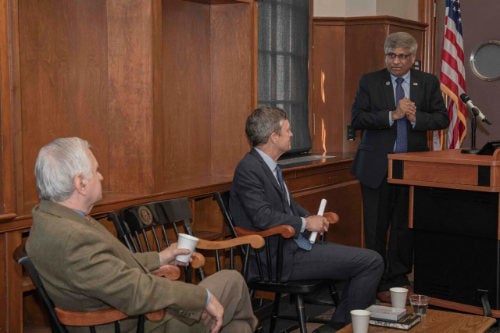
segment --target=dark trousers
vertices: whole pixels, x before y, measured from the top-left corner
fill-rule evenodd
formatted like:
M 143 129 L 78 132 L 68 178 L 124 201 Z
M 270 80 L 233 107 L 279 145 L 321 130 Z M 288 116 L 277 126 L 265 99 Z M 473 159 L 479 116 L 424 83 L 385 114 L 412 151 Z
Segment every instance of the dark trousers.
M 374 303 L 376 292 L 383 270 L 383 260 L 381 256 L 374 251 L 362 248 L 346 246 L 330 242 L 319 242 L 314 244 L 312 250 L 308 252 L 299 248 L 293 257 L 286 260 L 293 260 L 293 270 L 289 280 L 316 279 L 347 280 L 347 283 L 343 290 L 341 299 L 333 315 L 332 320 L 333 323 L 347 324 L 351 321 L 350 311 L 354 309 L 363 309 Z
M 366 248 L 372 249 L 378 252 L 384 258 L 385 266 L 385 270 L 379 286 L 379 291 L 383 291 L 395 286 L 401 286 L 410 284 L 406 275 L 411 272 L 413 263 L 413 235 L 412 230 L 408 228 L 408 222 L 409 190 L 407 186 L 389 184 L 385 179 L 379 188 L 374 189 L 361 185 L 363 200 L 363 207 L 365 244 Z

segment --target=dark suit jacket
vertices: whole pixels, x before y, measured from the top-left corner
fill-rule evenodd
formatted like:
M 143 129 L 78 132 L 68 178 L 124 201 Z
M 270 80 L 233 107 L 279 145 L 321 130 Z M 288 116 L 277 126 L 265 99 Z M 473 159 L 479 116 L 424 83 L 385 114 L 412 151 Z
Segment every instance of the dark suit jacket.
M 97 221 L 85 217 L 61 205 L 43 200 L 33 211 L 33 223 L 26 246 L 27 252 L 36 267 L 49 294 L 56 306 L 73 311 L 90 311 L 112 307 L 130 315 L 135 315 L 167 308 L 168 312 L 163 321 L 168 321 L 174 315 L 179 319 L 191 323 L 199 319 L 206 303 L 207 293 L 204 287 L 158 277 L 148 272 L 159 268 L 159 257 L 157 252 L 141 253 L 132 253 L 115 237 Z M 137 320 L 127 319 L 121 323 L 122 332 L 134 332 Z M 114 328 L 108 326 L 98 332 L 114 332 Z M 74 327 L 70 332 L 77 332 Z
M 390 74 L 387 69 L 366 74 L 361 77 L 358 90 L 352 108 L 352 119 L 351 126 L 356 130 L 364 130 L 351 171 L 363 185 L 373 188 L 378 188 L 387 175 L 388 163 L 387 154 L 392 153 L 396 137 L 396 122 L 389 126 L 389 111 L 395 110 L 394 90 L 391 81 Z M 449 126 L 449 120 L 441 93 L 438 79 L 434 75 L 411 69 L 410 98 L 416 104 L 417 110 L 415 128 L 408 123 L 408 152 L 428 150 L 427 139 L 427 130 L 434 130 L 443 129 Z
M 290 195 L 290 205 L 293 215 L 287 212 L 280 188 L 272 172 L 257 151 L 253 148 L 239 163 L 235 171 L 230 194 L 230 210 L 236 225 L 252 230 L 262 230 L 279 225 L 291 225 L 299 235 L 302 225 L 301 217 L 310 215 L 308 211 L 296 203 Z M 298 247 L 292 240 L 285 241 L 285 257 L 293 256 Z M 293 260 L 285 260 L 283 271 L 283 277 L 286 279 L 291 271 L 290 267 Z

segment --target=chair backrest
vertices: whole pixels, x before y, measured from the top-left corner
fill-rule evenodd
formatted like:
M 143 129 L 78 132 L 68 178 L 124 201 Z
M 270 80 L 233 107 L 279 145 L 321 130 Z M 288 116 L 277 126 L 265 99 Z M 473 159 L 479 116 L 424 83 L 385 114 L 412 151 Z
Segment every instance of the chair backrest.
M 229 210 L 229 199 L 230 193 L 229 191 L 226 191 L 222 192 L 218 192 L 214 193 L 214 198 L 216 201 L 220 209 L 224 219 L 225 225 L 227 226 L 231 233 L 232 237 L 237 237 L 237 234 L 235 230 L 232 218 L 232 216 Z
M 170 224 L 177 240 L 178 234 L 182 232 L 193 235 L 192 224 L 192 216 L 191 207 L 188 198 L 182 197 L 161 201 L 156 204 L 159 212 L 163 215 L 164 219 Z M 199 267 L 197 271 L 201 280 L 205 278 L 205 272 L 203 267 Z M 192 282 L 191 272 L 188 267 L 186 271 L 186 282 Z
M 186 198 L 180 198 L 161 201 L 135 205 L 108 214 L 108 218 L 112 220 L 119 239 L 133 252 L 160 251 L 168 247 L 172 243 L 177 241 L 179 233 L 193 234 L 191 223 L 192 217 L 188 199 Z M 185 274 L 185 279 L 188 283 L 192 281 L 192 268 L 196 268 L 200 275 L 200 278 L 204 278 L 204 274 L 202 266 L 204 265 L 204 259 L 201 255 L 196 254 L 191 265 L 184 268 Z
M 23 266 L 33 282 L 40 297 L 43 305 L 48 314 L 51 327 L 53 333 L 67 333 L 66 325 L 71 326 L 77 326 L 88 327 L 91 333 L 96 331 L 96 326 L 113 323 L 115 332 L 120 332 L 120 328 L 119 321 L 128 317 L 127 315 L 115 309 L 107 309 L 90 312 L 69 311 L 56 307 L 47 292 L 36 268 L 26 252 L 23 244 L 15 249 L 13 256 L 16 261 Z M 146 315 L 138 316 L 137 332 L 140 333 L 144 332 L 144 323 Z M 147 315 L 149 319 L 160 320 L 164 314 L 163 310 Z M 165 271 L 168 276 L 178 277 L 178 270 L 175 266 L 176 272 L 172 272 L 172 267 L 168 267 Z
M 166 200 L 165 200 L 158 203 L 158 207 L 163 213 L 169 223 L 171 223 L 177 236 L 181 229 L 186 233 L 193 235 L 192 224 L 192 214 L 190 204 L 188 199 L 184 197 Z
M 118 238 L 123 241 L 128 248 L 134 252 L 159 251 L 169 246 L 172 241 L 172 236 L 168 237 L 167 230 L 172 226 L 164 217 L 163 213 L 160 211 L 157 203 L 147 203 L 145 204 L 134 205 L 115 212 L 111 212 L 108 216 L 113 222 Z
M 197 248 L 205 257 L 208 262 L 214 260 L 215 271 L 219 271 L 223 269 L 235 269 L 241 272 L 244 277 L 246 277 L 249 251 L 250 248 L 258 249 L 264 245 L 264 238 L 254 235 L 250 237 L 237 237 L 227 240 L 213 241 L 200 238 Z M 192 217 L 191 208 L 187 198 L 179 198 L 161 202 L 161 206 L 166 217 L 171 223 L 190 224 Z M 209 273 L 213 271 L 208 263 L 203 269 Z
M 35 286 L 42 303 L 48 314 L 52 332 L 63 333 L 67 332 L 66 328 L 60 323 L 57 317 L 54 309 L 55 307 L 46 290 L 43 285 L 38 273 L 31 260 L 27 255 L 25 251 L 24 246 L 19 246 L 14 252 L 14 259 L 25 268 L 26 271 L 29 275 Z

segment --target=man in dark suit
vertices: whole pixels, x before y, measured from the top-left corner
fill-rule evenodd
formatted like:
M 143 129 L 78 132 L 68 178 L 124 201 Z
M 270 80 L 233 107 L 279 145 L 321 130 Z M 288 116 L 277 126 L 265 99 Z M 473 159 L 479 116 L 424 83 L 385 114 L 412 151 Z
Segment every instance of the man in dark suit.
M 370 250 L 345 246 L 328 242 L 311 244 L 305 239 L 310 231 L 322 233 L 328 230 L 328 222 L 325 217 L 311 214 L 295 202 L 283 182 L 280 184 L 281 172 L 277 166 L 278 158 L 291 148 L 291 139 L 292 135 L 286 113 L 281 108 L 261 107 L 253 111 L 246 121 L 246 134 L 253 148 L 240 162 L 236 168 L 230 193 L 230 210 L 236 225 L 253 230 L 262 230 L 279 225 L 289 225 L 294 228 L 298 237 L 285 242 L 285 261 L 282 275 L 289 280 L 312 279 L 348 280 L 347 284 L 342 293 L 342 298 L 332 318 L 332 325 L 323 327 L 321 332 L 329 332 L 350 322 L 350 310 L 365 308 L 373 303 L 377 286 L 383 270 L 383 261 L 380 255 Z M 301 240 L 306 242 L 311 248 L 305 247 Z
M 367 248 L 375 250 L 385 258 L 385 271 L 379 287 L 379 297 L 386 302 L 388 295 L 387 290 L 394 286 L 410 286 L 407 274 L 411 272 L 413 263 L 413 240 L 411 231 L 408 227 L 408 187 L 387 184 L 388 159 L 386 154 L 422 151 L 428 150 L 427 141 L 427 131 L 443 129 L 449 125 L 449 121 L 441 93 L 438 79 L 433 75 L 412 69 L 417 49 L 417 42 L 409 33 L 397 32 L 387 36 L 384 46 L 386 57 L 386 68 L 381 70 L 363 75 L 360 80 L 358 90 L 352 108 L 352 126 L 354 130 L 363 130 L 362 136 L 352 168 L 352 173 L 360 180 L 363 198 L 365 242 Z M 387 247 L 387 234 L 390 226 L 389 242 Z
M 91 311 L 113 307 L 132 317 L 120 321 L 121 332 L 136 332 L 137 315 L 166 309 L 165 317 L 159 322 L 145 321 L 145 332 L 242 332 L 252 333 L 257 325 L 257 320 L 253 314 L 248 289 L 241 275 L 235 271 L 222 271 L 209 276 L 197 285 L 157 277 L 151 273 L 161 265 L 175 262 L 175 257 L 180 254 L 188 254 L 190 250 L 180 249 L 174 244 L 160 252 L 132 253 L 100 223 L 88 216 L 93 206 L 102 196 L 101 182 L 103 178 L 98 169 L 98 164 L 86 141 L 78 138 L 62 138 L 49 143 L 40 150 L 36 163 L 35 171 L 37 186 L 41 201 L 33 210 L 33 224 L 25 247 L 39 273 L 48 293 L 57 307 L 74 311 Z M 98 332 L 114 332 L 114 326 L 110 324 L 97 327 Z M 82 332 L 82 328 L 68 327 L 69 332 Z

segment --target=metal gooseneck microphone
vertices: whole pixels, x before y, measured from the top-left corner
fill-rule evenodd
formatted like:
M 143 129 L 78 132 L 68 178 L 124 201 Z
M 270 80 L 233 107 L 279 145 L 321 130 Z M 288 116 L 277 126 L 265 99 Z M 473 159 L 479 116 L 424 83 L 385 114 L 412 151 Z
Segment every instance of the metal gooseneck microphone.
M 476 131 L 477 123 L 476 118 L 479 117 L 481 121 L 487 124 L 491 125 L 491 123 L 481 111 L 480 109 L 473 104 L 470 98 L 467 94 L 463 93 L 460 96 L 461 100 L 465 103 L 468 109 L 472 112 L 473 116 L 471 119 L 471 149 L 464 149 L 461 151 L 462 153 L 475 154 L 479 152 L 479 149 L 476 148 Z
M 470 98 L 467 94 L 463 93 L 460 96 L 461 99 L 472 112 L 474 116 L 478 116 L 481 120 L 481 121 L 486 123 L 486 124 L 490 125 L 492 124 L 481 111 L 480 109 L 473 104 Z

